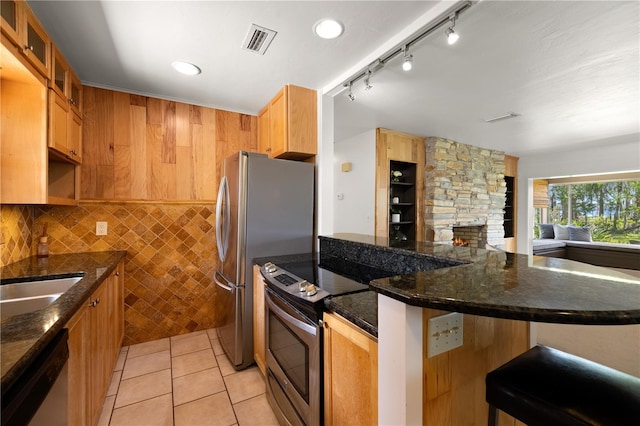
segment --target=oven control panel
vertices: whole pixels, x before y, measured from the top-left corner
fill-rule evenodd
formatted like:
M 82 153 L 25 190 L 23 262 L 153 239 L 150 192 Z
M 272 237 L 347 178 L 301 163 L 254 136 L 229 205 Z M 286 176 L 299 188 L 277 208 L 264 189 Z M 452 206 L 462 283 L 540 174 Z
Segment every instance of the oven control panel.
M 321 300 L 330 295 L 328 292 L 317 286 L 285 270 L 270 262 L 266 262 L 260 269 L 264 277 L 270 285 L 274 286 L 297 298 L 311 302 L 316 302 Z

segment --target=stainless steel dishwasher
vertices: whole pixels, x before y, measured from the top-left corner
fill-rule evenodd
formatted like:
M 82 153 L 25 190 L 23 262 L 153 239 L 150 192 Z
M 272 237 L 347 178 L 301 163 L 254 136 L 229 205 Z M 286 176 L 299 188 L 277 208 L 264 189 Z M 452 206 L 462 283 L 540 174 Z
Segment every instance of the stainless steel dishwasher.
M 68 344 L 68 329 L 62 329 L 54 339 L 38 356 L 25 372 L 7 389 L 2 388 L 2 425 L 43 425 L 54 426 L 67 424 L 67 407 L 68 393 L 67 362 L 69 355 Z

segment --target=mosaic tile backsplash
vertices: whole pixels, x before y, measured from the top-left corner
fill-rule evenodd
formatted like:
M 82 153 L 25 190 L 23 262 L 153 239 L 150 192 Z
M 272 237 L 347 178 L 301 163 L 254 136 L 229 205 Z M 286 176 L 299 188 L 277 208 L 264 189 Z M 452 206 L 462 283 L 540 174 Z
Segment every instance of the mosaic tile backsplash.
M 126 250 L 128 254 L 125 263 L 125 331 L 124 346 L 218 326 L 214 317 L 215 285 L 212 279 L 217 259 L 214 229 L 215 206 L 211 204 L 83 203 L 77 207 L 63 207 L 41 206 L 35 207 L 32 235 L 32 246 L 34 251 L 45 223 L 48 223 L 49 247 L 51 254 L 111 250 Z M 96 236 L 96 221 L 106 221 L 108 225 L 108 236 Z
M 0 208 L 0 267 L 23 259 L 31 255 L 32 229 L 34 221 L 33 206 L 17 205 L 2 205 Z

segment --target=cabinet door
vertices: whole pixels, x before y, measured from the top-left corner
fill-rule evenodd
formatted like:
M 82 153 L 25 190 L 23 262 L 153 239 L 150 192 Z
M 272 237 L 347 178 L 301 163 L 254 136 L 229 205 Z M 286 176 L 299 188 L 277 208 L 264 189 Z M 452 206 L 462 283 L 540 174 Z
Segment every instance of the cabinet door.
M 269 105 L 261 110 L 258 116 L 258 151 L 269 155 L 271 151 L 270 142 L 270 112 Z
M 271 122 L 269 141 L 271 150 L 268 155 L 271 157 L 276 157 L 287 152 L 288 130 L 288 111 L 287 98 L 288 88 L 286 85 L 270 102 L 269 108 L 270 124 Z
M 52 148 L 64 156 L 71 156 L 70 151 L 67 145 L 68 137 L 68 125 L 67 120 L 68 106 L 66 99 L 59 97 L 53 90 L 49 90 L 49 147 Z
M 325 313 L 323 317 L 324 323 L 324 369 L 325 425 L 333 425 L 353 424 L 358 425 L 377 425 L 378 389 L 377 382 L 378 354 L 377 343 L 373 338 L 351 323 L 337 314 Z
M 24 12 L 25 31 L 22 36 L 24 42 L 23 49 L 23 53 L 36 69 L 45 77 L 49 79 L 50 55 L 50 40 L 46 32 L 39 22 L 36 17 L 28 6 L 24 5 L 21 8 L 21 12 Z
M 253 290 L 254 310 L 253 315 L 254 337 L 254 359 L 263 375 L 265 375 L 266 356 L 265 325 L 265 298 L 264 293 L 265 283 L 258 266 L 254 264 L 254 285 Z
M 308 156 L 317 154 L 317 93 L 313 90 L 293 85 L 289 85 L 287 95 L 288 133 L 288 140 L 287 151 L 291 153 L 302 154 Z
M 20 18 L 19 20 L 20 14 L 19 10 L 22 5 L 21 2 L 13 0 L 2 0 L 0 3 L 0 27 L 2 31 L 16 46 L 20 46 L 19 32 Z
M 91 347 L 88 343 L 90 340 L 90 322 L 88 309 L 85 305 L 77 312 L 67 326 L 69 330 L 69 335 L 68 346 L 69 350 L 68 369 L 68 424 L 71 426 L 79 426 L 86 425 L 91 423 L 90 414 L 88 409 L 89 405 L 90 373 L 91 369 L 90 362 L 91 361 L 90 354 Z
M 67 114 L 67 145 L 68 155 L 70 159 L 79 164 L 81 164 L 82 160 L 81 154 L 82 150 L 82 119 L 70 110 Z
M 115 365 L 120 352 L 124 336 L 124 261 L 121 261 L 116 269 L 114 282 L 115 286 L 115 300 L 114 304 L 115 318 L 113 327 L 115 331 L 115 356 L 113 364 Z
M 69 65 L 56 47 L 52 45 L 53 56 L 53 64 L 51 68 L 51 76 L 49 80 L 49 86 L 60 98 L 65 100 L 68 98 L 69 86 Z
M 83 92 L 81 83 L 79 79 L 74 72 L 70 69 L 69 76 L 69 96 L 68 98 L 71 110 L 75 113 L 82 119 L 82 94 Z
M 106 357 L 109 345 L 108 341 L 109 337 L 108 311 L 105 297 L 107 296 L 105 285 L 103 283 L 90 299 L 91 305 L 89 309 L 90 315 L 90 342 L 89 340 L 91 362 L 89 376 L 90 374 L 90 387 L 89 391 L 90 397 L 89 411 L 91 420 L 89 424 L 97 424 L 104 398 L 110 378 L 110 372 L 107 374 L 108 364 Z

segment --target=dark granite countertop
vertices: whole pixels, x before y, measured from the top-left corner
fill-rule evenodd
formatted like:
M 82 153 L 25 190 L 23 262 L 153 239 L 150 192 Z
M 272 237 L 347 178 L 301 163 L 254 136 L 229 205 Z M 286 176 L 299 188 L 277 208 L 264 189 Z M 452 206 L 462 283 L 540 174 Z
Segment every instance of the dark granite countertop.
M 367 291 L 332 297 L 325 300 L 325 305 L 329 311 L 334 312 L 340 315 L 373 336 L 377 338 L 378 334 L 377 301 L 377 292 Z
M 321 251 L 329 249 L 334 256 L 339 255 L 357 262 L 363 255 L 378 268 L 389 269 L 417 256 L 423 256 L 429 265 L 424 271 L 419 270 L 371 281 L 370 288 L 374 291 L 413 306 L 465 313 L 476 315 L 529 321 L 580 324 L 640 324 L 640 280 L 632 275 L 610 269 L 563 259 L 514 254 L 503 252 L 428 243 L 411 242 L 390 248 L 386 239 L 354 234 L 338 234 L 331 237 L 321 237 Z M 433 257 L 467 262 L 453 266 L 432 268 Z
M 126 251 L 101 252 L 53 255 L 45 259 L 39 259 L 34 256 L 0 268 L 0 284 L 43 279 L 63 278 L 83 274 L 83 278 L 46 308 L 4 319 L 0 324 L 1 378 L 0 386 L 5 390 L 13 383 L 31 363 L 39 353 L 67 323 L 82 305 L 106 278 L 111 274 L 118 264 L 127 255 Z

